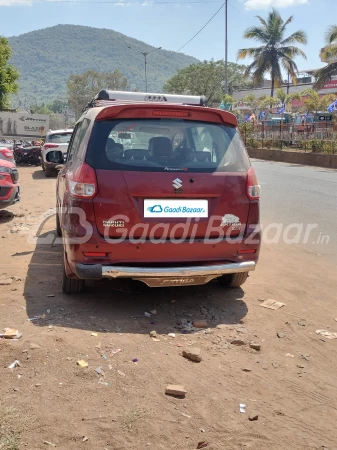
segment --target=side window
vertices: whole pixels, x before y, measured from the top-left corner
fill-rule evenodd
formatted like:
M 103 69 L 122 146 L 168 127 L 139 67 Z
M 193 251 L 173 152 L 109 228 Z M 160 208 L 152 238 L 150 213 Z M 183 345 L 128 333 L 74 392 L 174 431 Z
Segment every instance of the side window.
M 77 124 L 75 128 L 70 142 L 68 147 L 67 160 L 68 161 L 69 161 L 73 160 L 77 153 L 79 149 L 81 143 L 83 139 L 90 124 L 90 120 L 88 119 L 84 119 L 83 121 Z

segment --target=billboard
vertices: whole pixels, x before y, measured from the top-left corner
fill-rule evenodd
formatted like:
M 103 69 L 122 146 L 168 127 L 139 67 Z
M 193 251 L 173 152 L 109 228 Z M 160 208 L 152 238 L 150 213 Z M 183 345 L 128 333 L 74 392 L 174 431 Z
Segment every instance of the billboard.
M 333 80 L 329 81 L 320 89 L 325 90 L 334 90 L 334 92 L 337 92 L 337 80 Z
M 34 114 L 15 112 L 8 112 L 0 110 L 0 136 L 13 137 L 40 137 L 41 135 L 45 136 L 49 129 L 49 115 Z

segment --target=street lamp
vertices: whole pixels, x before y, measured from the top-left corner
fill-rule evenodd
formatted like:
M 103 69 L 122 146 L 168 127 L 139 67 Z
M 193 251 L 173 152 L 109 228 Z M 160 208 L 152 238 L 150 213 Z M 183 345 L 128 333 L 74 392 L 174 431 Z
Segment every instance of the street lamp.
M 144 57 L 145 78 L 145 90 L 146 94 L 148 91 L 147 74 L 147 57 L 149 54 L 161 49 L 163 48 L 161 47 L 160 47 L 148 52 L 143 52 L 139 51 L 128 45 L 128 48 L 137 52 L 143 55 Z
M 225 94 L 228 94 L 228 0 L 225 0 Z

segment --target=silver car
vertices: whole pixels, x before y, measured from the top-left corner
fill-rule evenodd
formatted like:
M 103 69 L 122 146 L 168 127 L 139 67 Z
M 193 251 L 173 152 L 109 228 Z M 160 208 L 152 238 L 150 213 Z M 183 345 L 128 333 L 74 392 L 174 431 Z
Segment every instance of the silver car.
M 64 129 L 62 130 L 57 130 L 49 131 L 46 136 L 45 142 L 42 148 L 41 155 L 41 164 L 47 178 L 56 173 L 56 166 L 60 164 L 58 155 L 61 150 L 65 158 L 67 153 L 68 145 L 72 135 L 73 129 Z

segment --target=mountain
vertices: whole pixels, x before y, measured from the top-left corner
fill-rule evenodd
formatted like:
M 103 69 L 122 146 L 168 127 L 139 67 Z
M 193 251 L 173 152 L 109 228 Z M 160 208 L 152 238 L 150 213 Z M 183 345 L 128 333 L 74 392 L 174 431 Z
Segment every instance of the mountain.
M 144 91 L 144 56 L 138 52 L 148 52 L 156 49 L 145 43 L 108 29 L 101 29 L 83 26 L 67 25 L 59 25 L 39 30 L 8 38 L 12 49 L 11 63 L 20 71 L 20 89 L 18 96 L 23 103 L 34 104 L 44 102 L 48 102 L 53 99 L 66 97 L 66 82 L 71 74 L 80 74 L 90 69 L 95 71 L 106 72 L 118 69 L 129 80 L 130 88 Z M 191 64 L 198 62 L 195 58 L 179 53 L 163 50 L 159 50 L 148 56 L 148 91 L 153 92 L 160 92 L 165 82 L 179 70 Z

